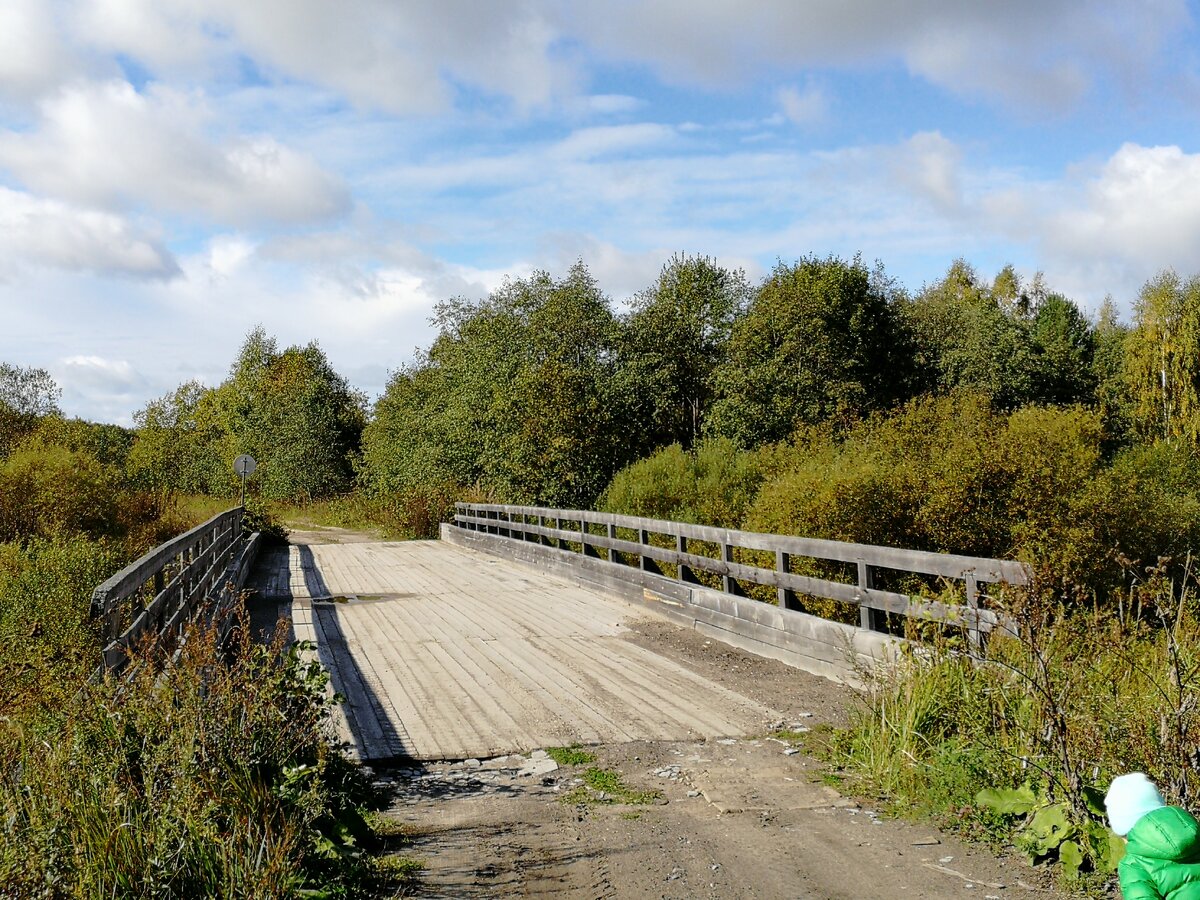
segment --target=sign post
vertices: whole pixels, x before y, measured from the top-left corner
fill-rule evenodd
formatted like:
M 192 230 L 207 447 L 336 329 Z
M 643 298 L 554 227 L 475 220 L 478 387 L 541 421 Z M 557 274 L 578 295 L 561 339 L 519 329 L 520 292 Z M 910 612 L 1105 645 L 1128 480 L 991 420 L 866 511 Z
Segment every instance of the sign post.
M 237 457 L 234 462 L 234 472 L 241 477 L 241 506 L 245 507 L 246 485 L 246 479 L 256 471 L 256 462 L 250 455 L 242 454 Z

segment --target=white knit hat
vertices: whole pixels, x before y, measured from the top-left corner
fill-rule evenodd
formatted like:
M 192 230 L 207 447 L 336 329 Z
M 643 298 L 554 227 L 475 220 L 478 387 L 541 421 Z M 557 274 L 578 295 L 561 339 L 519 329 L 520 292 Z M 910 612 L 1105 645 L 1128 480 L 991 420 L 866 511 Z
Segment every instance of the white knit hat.
M 1158 789 L 1144 773 L 1136 772 L 1117 777 L 1113 781 L 1105 798 L 1105 805 L 1112 830 L 1119 836 L 1125 836 L 1144 815 L 1166 805 Z

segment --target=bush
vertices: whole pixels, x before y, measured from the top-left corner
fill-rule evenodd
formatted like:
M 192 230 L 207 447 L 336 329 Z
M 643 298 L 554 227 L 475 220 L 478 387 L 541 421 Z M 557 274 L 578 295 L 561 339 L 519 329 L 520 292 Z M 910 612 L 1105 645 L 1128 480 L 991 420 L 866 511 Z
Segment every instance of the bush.
M 90 617 L 89 604 L 92 590 L 120 566 L 123 556 L 112 544 L 75 537 L 33 538 L 24 543 L 0 544 L 0 644 L 5 650 L 0 656 L 0 716 L 14 716 L 24 708 L 44 705 L 55 709 L 72 696 L 99 660 L 99 641 Z
M 684 451 L 679 444 L 673 444 L 644 459 L 628 466 L 616 474 L 596 504 L 599 509 L 623 514 L 733 528 L 740 527 L 744 515 L 762 481 L 769 451 L 754 452 L 742 451 L 730 439 L 718 438 L 701 441 L 692 452 Z
M 316 665 L 303 662 L 299 650 L 241 644 L 227 665 L 210 632 L 192 631 L 179 662 L 159 672 L 149 665 L 126 687 L 107 681 L 87 687 L 69 702 L 0 726 L 0 892 L 6 896 L 55 897 L 133 896 L 275 898 L 318 889 L 356 897 L 369 874 L 366 855 L 372 837 L 359 809 L 372 798 L 364 779 L 329 747 L 322 733 L 326 712 L 325 674 Z
M 52 534 L 58 532 L 112 533 L 117 529 L 120 501 L 120 489 L 106 470 L 91 455 L 49 444 L 35 438 L 22 444 L 0 464 L 0 540 L 11 540 L 23 536 Z

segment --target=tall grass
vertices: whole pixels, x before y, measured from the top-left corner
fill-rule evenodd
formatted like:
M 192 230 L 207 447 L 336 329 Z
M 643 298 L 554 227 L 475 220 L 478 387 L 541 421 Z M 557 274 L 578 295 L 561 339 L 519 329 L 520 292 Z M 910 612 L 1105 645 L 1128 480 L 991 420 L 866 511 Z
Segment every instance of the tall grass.
M 849 727 L 833 742 L 832 757 L 853 785 L 886 801 L 899 813 L 929 816 L 981 836 L 1017 841 L 1034 858 L 1053 856 L 1056 846 L 1030 839 L 1031 822 L 980 795 L 986 789 L 1023 791 L 1035 805 L 1059 808 L 1079 836 L 1084 868 L 1111 865 L 1106 846 L 1094 837 L 1104 834 L 1102 810 L 1097 801 L 1113 776 L 1143 770 L 1159 783 L 1169 801 L 1194 805 L 1200 788 L 1200 603 L 1190 567 L 1182 579 L 1168 579 L 1166 561 L 1135 584 L 1121 608 L 1081 607 L 1049 592 L 1032 591 L 1010 609 L 1020 624 L 1018 637 L 993 637 L 981 661 L 960 653 L 954 641 L 907 652 L 899 663 L 875 672 Z
M 273 646 L 254 645 L 243 635 L 230 654 L 217 647 L 213 631 L 197 628 L 190 634 L 179 660 L 161 669 L 149 658 L 130 684 L 111 680 L 81 687 L 64 703 L 60 691 L 25 705 L 24 715 L 0 718 L 0 897 L 225 897 L 360 896 L 379 880 L 368 852 L 375 840 L 360 811 L 374 800 L 365 778 L 332 748 L 324 732 L 327 707 L 324 672 L 277 639 Z

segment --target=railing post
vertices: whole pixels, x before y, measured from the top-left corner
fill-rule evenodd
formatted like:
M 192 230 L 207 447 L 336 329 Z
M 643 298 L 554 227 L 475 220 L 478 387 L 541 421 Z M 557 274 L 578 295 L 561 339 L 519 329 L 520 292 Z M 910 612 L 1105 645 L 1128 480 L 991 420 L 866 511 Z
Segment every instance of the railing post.
M 651 568 L 653 560 L 643 553 L 639 555 L 639 568 L 643 571 L 655 571 Z M 638 529 L 638 543 L 644 547 L 649 545 L 649 532 L 645 529 Z
M 611 522 L 607 524 L 607 535 L 610 541 L 615 541 L 617 538 L 617 526 Z M 616 550 L 610 547 L 608 551 L 609 555 L 609 561 L 615 563 L 621 563 Z
M 977 654 L 982 650 L 983 642 L 983 633 L 980 627 L 980 614 L 978 582 L 973 573 L 966 575 L 965 579 L 968 614 L 971 618 L 968 633 L 969 642 L 973 653 Z
M 788 609 L 796 607 L 794 591 L 782 586 L 777 586 L 777 602 L 780 609 Z M 776 568 L 779 573 L 790 574 L 790 554 L 779 549 L 776 553 Z
M 586 540 L 589 536 L 588 531 L 588 522 L 581 516 L 579 521 L 580 529 L 581 552 L 584 557 L 600 557 L 597 549 Z
M 684 563 L 681 557 L 677 561 L 677 580 L 681 582 L 690 583 L 694 583 L 694 577 L 690 570 Z M 683 534 L 675 534 L 676 542 L 676 552 L 681 555 L 687 552 L 687 539 Z
M 722 576 L 722 591 L 728 594 L 737 595 L 741 593 L 737 582 L 728 572 Z M 722 543 L 721 548 L 721 560 L 727 564 L 734 562 L 733 545 L 726 543 Z
M 880 613 L 866 605 L 868 599 L 865 592 L 874 587 L 873 569 L 861 558 L 858 562 L 858 583 L 860 598 L 860 628 L 876 631 L 882 630 L 882 625 Z

